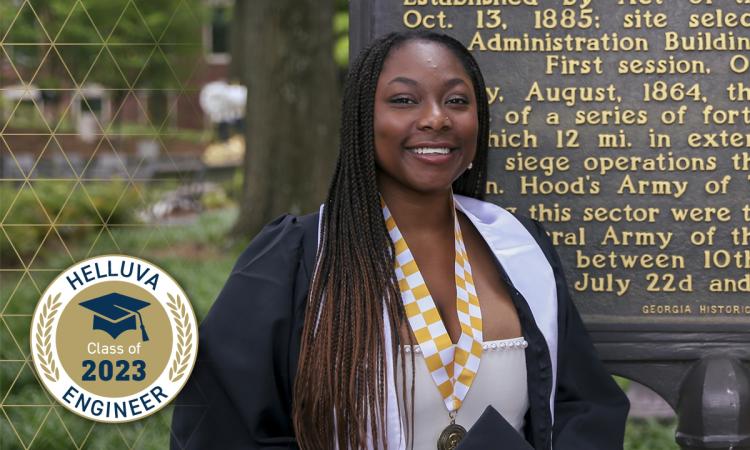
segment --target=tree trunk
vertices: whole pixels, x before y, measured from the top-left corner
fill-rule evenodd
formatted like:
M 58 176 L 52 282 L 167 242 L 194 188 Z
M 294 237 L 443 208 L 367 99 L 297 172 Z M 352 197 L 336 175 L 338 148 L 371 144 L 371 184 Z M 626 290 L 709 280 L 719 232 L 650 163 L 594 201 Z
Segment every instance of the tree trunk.
M 232 17 L 229 32 L 229 51 L 232 56 L 229 66 L 229 79 L 232 81 L 240 81 L 244 82 L 248 68 L 246 62 L 245 55 L 243 52 L 245 48 L 244 41 L 246 30 L 244 26 L 249 13 L 246 10 L 253 7 L 250 1 L 236 0 L 232 10 Z
M 149 121 L 155 129 L 159 130 L 164 124 L 167 114 L 167 105 L 168 99 L 165 91 L 160 89 L 155 89 L 149 93 L 147 101 L 147 109 Z M 169 129 L 169 126 L 164 127 Z
M 244 48 L 233 56 L 243 58 L 243 81 L 247 87 L 245 176 L 239 218 L 234 230 L 237 236 L 253 236 L 266 222 L 283 213 L 302 214 L 315 211 L 324 199 L 337 152 L 340 101 L 333 53 L 333 0 L 253 0 L 252 7 L 236 8 L 234 13 L 243 13 L 239 20 Z

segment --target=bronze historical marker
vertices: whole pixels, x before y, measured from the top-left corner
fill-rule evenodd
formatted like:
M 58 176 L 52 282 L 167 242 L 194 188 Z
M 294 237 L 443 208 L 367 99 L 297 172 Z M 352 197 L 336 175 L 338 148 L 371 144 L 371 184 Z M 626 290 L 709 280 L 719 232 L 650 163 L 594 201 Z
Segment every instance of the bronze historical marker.
M 427 29 L 451 34 L 465 44 L 482 66 L 487 84 L 491 115 L 490 168 L 486 199 L 544 222 L 566 267 L 570 290 L 602 354 L 612 370 L 651 385 L 676 407 L 680 380 L 692 362 L 710 356 L 750 359 L 750 120 L 750 0 L 372 0 L 351 2 L 353 55 L 372 38 L 394 30 Z

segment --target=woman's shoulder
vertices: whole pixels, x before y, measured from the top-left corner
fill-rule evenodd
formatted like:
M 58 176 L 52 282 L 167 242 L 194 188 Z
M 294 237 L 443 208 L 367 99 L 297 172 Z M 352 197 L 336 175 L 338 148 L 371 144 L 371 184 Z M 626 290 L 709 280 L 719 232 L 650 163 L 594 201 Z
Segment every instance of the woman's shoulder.
M 517 265 L 512 264 L 522 260 L 521 267 L 526 268 L 531 261 L 539 268 L 534 277 L 532 284 L 536 285 L 542 266 L 547 266 L 551 269 L 549 273 L 554 276 L 556 283 L 564 279 L 564 272 L 558 255 L 551 239 L 541 222 L 517 212 L 511 211 L 493 203 L 478 199 L 460 196 L 456 196 L 459 206 L 471 219 L 486 239 L 492 242 L 491 248 L 501 250 L 507 250 L 510 255 L 507 259 L 507 269 L 513 272 Z M 525 273 L 525 269 L 519 272 Z
M 312 262 L 317 248 L 318 230 L 318 212 L 300 216 L 289 214 L 283 214 L 265 225 L 246 247 L 237 260 L 231 274 L 242 273 L 255 268 L 260 265 L 266 267 L 270 264 L 287 264 L 302 259 L 306 270 L 311 270 Z
M 287 214 L 272 220 L 256 235 L 242 253 L 217 298 L 201 324 L 199 335 L 199 354 L 195 369 L 188 384 L 180 395 L 173 422 L 173 443 L 179 440 L 192 448 L 256 448 L 262 442 L 276 442 L 279 448 L 294 448 L 294 431 L 288 413 L 304 318 L 311 262 L 317 247 L 317 214 L 298 216 Z
M 516 211 L 512 211 L 492 202 L 475 198 L 455 195 L 459 208 L 465 213 L 471 215 L 472 222 L 492 228 L 495 233 L 501 233 L 505 234 L 521 243 L 532 238 L 543 248 L 549 245 L 547 232 L 540 222 Z
M 294 322 L 298 304 L 302 304 L 311 275 L 317 246 L 317 214 L 301 216 L 285 214 L 268 223 L 252 240 L 238 258 L 223 287 L 201 325 L 201 343 L 226 345 L 228 335 L 243 342 L 248 335 L 248 326 L 252 323 L 254 328 L 262 328 L 261 323 L 265 325 Z

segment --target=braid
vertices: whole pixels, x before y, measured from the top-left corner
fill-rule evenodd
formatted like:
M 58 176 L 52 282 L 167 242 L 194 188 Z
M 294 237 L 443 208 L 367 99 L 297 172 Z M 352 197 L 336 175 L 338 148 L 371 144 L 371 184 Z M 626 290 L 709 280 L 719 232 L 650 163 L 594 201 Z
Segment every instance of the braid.
M 401 44 L 413 40 L 427 40 L 443 44 L 457 56 L 473 82 L 477 103 L 479 130 L 476 155 L 472 169 L 465 172 L 453 183 L 454 193 L 483 198 L 486 175 L 489 114 L 485 86 L 477 63 L 461 43 L 445 35 L 428 32 L 391 33 L 375 41 L 358 56 L 348 73 L 343 98 L 340 153 L 324 207 L 317 262 L 309 292 L 293 398 L 293 420 L 299 446 L 304 450 L 366 449 L 368 436 L 376 449 L 386 447 L 387 370 L 384 320 L 388 320 L 391 332 L 392 354 L 405 358 L 399 330 L 407 321 L 394 269 L 394 246 L 384 223 L 377 184 L 374 141 L 374 103 L 378 79 L 388 53 Z M 404 405 L 408 405 L 407 442 L 411 442 L 415 407 L 404 394 Z M 406 394 L 405 364 L 401 364 L 403 387 Z M 411 398 L 415 392 L 412 381 Z

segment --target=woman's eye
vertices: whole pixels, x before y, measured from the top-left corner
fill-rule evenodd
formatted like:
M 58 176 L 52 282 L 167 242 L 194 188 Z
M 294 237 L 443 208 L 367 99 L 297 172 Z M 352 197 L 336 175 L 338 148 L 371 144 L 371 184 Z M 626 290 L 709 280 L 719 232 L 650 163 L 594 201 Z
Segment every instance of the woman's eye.
M 464 105 L 469 104 L 469 100 L 464 97 L 452 97 L 447 100 L 447 103 L 452 104 L 460 104 Z
M 401 96 L 402 97 L 395 97 L 390 100 L 391 103 L 400 104 L 411 104 L 416 103 L 413 99 L 409 97 L 405 97 Z

